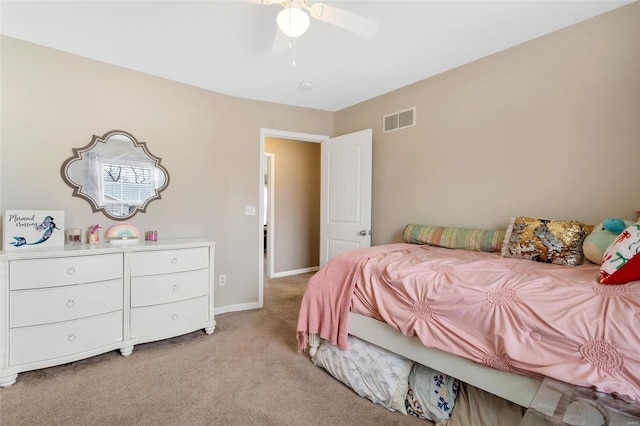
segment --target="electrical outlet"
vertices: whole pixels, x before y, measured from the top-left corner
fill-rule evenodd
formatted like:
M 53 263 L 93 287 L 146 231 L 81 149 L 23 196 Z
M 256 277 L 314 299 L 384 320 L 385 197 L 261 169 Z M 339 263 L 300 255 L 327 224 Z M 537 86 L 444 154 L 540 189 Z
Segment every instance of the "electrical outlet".
M 246 205 L 245 208 L 245 215 L 250 216 L 255 216 L 256 214 L 256 206 L 252 205 Z
M 224 274 L 220 275 L 219 276 L 219 286 L 226 286 L 227 282 L 227 276 Z

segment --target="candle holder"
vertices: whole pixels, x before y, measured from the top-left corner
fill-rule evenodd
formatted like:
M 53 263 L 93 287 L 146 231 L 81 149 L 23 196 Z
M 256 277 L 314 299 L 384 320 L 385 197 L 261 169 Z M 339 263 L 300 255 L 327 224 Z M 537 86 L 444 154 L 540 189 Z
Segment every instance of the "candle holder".
M 82 240 L 82 230 L 79 228 L 71 228 L 67 229 L 67 242 L 70 244 L 81 244 Z

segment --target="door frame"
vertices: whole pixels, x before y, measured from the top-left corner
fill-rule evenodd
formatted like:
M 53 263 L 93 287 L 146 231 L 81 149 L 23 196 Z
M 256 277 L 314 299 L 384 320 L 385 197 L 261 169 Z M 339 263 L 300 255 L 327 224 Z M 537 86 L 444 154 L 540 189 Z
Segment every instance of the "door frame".
M 260 128 L 260 152 L 259 195 L 259 212 L 264 211 L 264 190 L 265 160 L 264 162 L 266 139 L 268 137 L 320 143 L 330 138 L 329 136 L 323 135 L 303 133 L 276 129 Z M 256 233 L 260 240 L 258 251 L 258 288 L 259 292 L 258 299 L 258 308 L 264 308 L 264 239 L 262 236 L 264 232 L 261 219 L 257 221 L 259 226 Z M 271 242 L 274 238 L 268 238 L 270 248 L 275 245 Z M 273 229 L 269 229 L 267 233 L 274 235 Z M 267 253 L 267 255 L 272 257 L 272 253 Z M 271 223 L 268 227 L 271 228 Z M 268 260 L 271 262 L 271 257 Z
M 267 196 L 268 200 L 267 207 L 267 234 L 266 232 L 267 247 L 262 248 L 266 250 L 267 256 L 267 271 L 264 271 L 270 279 L 274 268 L 274 263 L 272 254 L 274 249 L 271 233 L 275 226 L 274 214 L 275 208 L 275 154 L 265 152 L 264 156 L 266 169 L 265 171 L 267 183 Z

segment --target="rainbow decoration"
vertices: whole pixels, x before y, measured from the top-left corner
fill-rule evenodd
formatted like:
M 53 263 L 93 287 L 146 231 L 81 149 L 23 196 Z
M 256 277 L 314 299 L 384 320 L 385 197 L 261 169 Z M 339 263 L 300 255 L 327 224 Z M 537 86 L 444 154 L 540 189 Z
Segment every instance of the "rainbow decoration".
M 128 222 L 123 222 L 112 226 L 108 229 L 105 236 L 111 240 L 127 240 L 138 239 L 140 235 L 140 231 L 137 226 L 132 223 Z

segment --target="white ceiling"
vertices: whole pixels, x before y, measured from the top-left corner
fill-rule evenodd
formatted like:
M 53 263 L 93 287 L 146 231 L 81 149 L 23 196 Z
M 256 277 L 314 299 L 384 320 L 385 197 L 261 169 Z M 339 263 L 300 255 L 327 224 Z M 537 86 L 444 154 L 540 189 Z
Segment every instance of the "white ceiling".
M 612 0 L 568 1 L 339 1 L 323 0 L 328 4 L 374 19 L 380 24 L 377 31 L 370 39 L 312 18 L 309 31 L 295 41 L 296 67 L 292 66 L 292 52 L 274 56 L 271 51 L 276 31 L 276 16 L 282 6 L 259 4 L 261 0 L 209 1 L 2 1 L 0 5 L 0 32 L 5 35 L 233 96 L 331 111 L 336 111 L 622 6 L 633 2 Z M 299 84 L 304 81 L 313 83 L 312 91 L 300 91 Z

